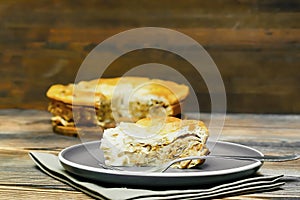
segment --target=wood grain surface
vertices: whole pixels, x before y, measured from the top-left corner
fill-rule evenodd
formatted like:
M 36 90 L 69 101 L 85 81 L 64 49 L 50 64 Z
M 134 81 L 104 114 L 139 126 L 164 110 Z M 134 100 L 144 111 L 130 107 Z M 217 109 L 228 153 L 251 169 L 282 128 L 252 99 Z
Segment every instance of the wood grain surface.
M 224 81 L 228 100 L 228 111 L 235 113 L 300 113 L 299 91 L 300 57 L 300 3 L 296 0 L 267 0 L 259 1 L 255 0 L 201 1 L 191 0 L 185 1 L 181 0 L 174 2 L 170 0 L 156 1 L 128 1 L 122 0 L 118 1 L 94 0 L 59 1 L 51 0 L 40 1 L 30 0 L 1 0 L 0 5 L 0 108 L 25 108 L 45 110 L 48 102 L 45 96 L 46 91 L 52 84 L 61 83 L 65 84 L 74 82 L 78 70 L 81 64 L 90 51 L 99 43 L 112 36 L 123 31 L 135 28 L 148 26 L 170 28 L 183 33 L 200 43 L 208 52 L 218 67 Z M 106 77 L 119 76 L 133 67 L 144 63 L 153 62 L 163 63 L 176 69 L 181 69 L 183 74 L 187 77 L 201 102 L 201 110 L 209 112 L 210 108 L 210 98 L 205 84 L 199 76 L 195 76 L 191 65 L 178 57 L 167 52 L 151 51 L 138 51 L 121 57 L 111 64 L 105 75 Z
M 28 110 L 6 109 L 0 111 L 0 199 L 78 199 L 91 199 L 88 196 L 42 173 L 34 164 L 28 156 L 29 151 L 49 152 L 55 154 L 64 148 L 81 142 L 79 138 L 60 135 L 52 132 L 49 113 L 37 110 Z M 300 131 L 300 115 L 267 115 L 245 114 L 228 114 L 226 117 L 225 125 L 219 139 L 225 141 L 240 143 L 258 149 L 264 153 L 273 154 L 279 154 L 300 153 L 300 143 L 299 139 Z M 275 175 L 284 174 L 286 183 L 281 189 L 272 191 L 225 198 L 228 199 L 300 199 L 300 160 L 296 161 L 273 163 L 265 163 L 258 173 L 266 175 Z M 209 123 L 210 118 L 210 114 L 202 114 L 201 118 L 205 123 Z M 192 118 L 196 114 L 190 113 L 187 117 Z

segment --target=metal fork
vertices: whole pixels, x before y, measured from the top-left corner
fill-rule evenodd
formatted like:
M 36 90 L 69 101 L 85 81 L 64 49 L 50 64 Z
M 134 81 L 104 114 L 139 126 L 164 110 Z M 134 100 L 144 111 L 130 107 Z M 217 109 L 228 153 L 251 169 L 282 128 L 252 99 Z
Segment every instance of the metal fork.
M 151 172 L 164 172 L 174 164 L 181 161 L 190 160 L 202 159 L 211 158 L 233 159 L 238 160 L 255 160 L 269 162 L 279 162 L 295 160 L 300 158 L 300 155 L 296 154 L 292 154 L 294 155 L 275 156 L 270 155 L 258 156 L 235 156 L 221 155 L 217 155 L 197 156 L 193 156 L 181 158 L 176 159 L 164 164 L 160 166 L 152 167 L 154 168 L 149 169 L 149 172 L 151 169 Z
M 233 156 L 223 155 L 216 155 L 196 156 L 192 156 L 180 158 L 171 161 L 166 163 L 159 166 L 156 166 L 152 168 L 141 171 L 142 172 L 159 172 L 163 173 L 164 172 L 174 164 L 178 162 L 189 160 L 203 159 L 212 158 L 232 159 L 235 160 L 251 160 L 269 162 L 282 162 L 287 161 L 296 160 L 300 158 L 300 154 L 291 154 L 293 155 L 275 156 L 270 155 L 258 156 L 237 156 L 231 155 Z M 124 171 L 124 169 L 122 169 L 116 166 L 109 166 L 102 163 L 99 163 L 99 167 L 100 166 L 105 169 L 113 170 L 117 170 Z

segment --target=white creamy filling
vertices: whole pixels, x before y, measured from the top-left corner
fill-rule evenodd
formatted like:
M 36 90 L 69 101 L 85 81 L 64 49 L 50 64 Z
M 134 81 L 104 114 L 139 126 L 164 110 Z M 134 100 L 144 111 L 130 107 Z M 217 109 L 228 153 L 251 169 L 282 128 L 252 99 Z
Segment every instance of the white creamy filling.
M 54 122 L 60 123 L 64 126 L 74 126 L 74 122 L 69 122 L 61 117 L 59 116 L 54 116 L 50 119 Z

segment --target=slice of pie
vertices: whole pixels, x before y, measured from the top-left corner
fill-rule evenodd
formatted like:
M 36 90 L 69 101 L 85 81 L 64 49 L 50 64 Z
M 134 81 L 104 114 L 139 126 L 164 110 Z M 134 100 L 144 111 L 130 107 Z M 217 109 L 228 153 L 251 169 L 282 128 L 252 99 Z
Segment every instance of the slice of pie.
M 51 86 L 47 92 L 47 96 L 50 100 L 48 109 L 53 115 L 52 122 L 55 132 L 72 132 L 76 133 L 75 122 L 79 125 L 87 126 L 98 125 L 105 128 L 115 126 L 116 121 L 136 121 L 143 118 L 148 117 L 150 108 L 159 106 L 165 109 L 166 115 L 171 116 L 178 116 L 181 112 L 181 107 L 183 102 L 189 93 L 189 89 L 186 85 L 164 80 L 155 79 L 151 79 L 144 77 L 121 77 L 116 78 L 104 78 L 87 81 L 83 81 L 76 84 L 72 84 L 64 85 L 58 84 Z M 73 112 L 76 108 L 76 114 Z
M 157 120 L 148 118 L 142 119 L 134 123 L 120 123 L 119 126 L 105 130 L 101 142 L 100 149 L 103 151 L 106 165 L 117 166 L 155 166 L 160 165 L 174 159 L 189 156 L 199 156 L 206 155 L 210 152 L 206 146 L 206 142 L 209 136 L 207 128 L 202 121 L 194 120 L 183 120 L 173 117 L 168 117 L 164 120 L 159 119 Z M 192 160 L 187 161 L 183 161 L 173 165 L 172 167 L 179 168 L 191 168 L 204 162 L 204 160 Z

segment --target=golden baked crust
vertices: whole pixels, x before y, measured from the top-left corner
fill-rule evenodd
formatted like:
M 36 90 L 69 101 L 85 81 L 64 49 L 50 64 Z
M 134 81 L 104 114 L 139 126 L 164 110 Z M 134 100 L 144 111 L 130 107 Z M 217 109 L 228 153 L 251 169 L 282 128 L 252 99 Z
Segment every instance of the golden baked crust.
M 170 105 L 177 104 L 182 101 L 188 96 L 189 90 L 187 86 L 182 84 L 178 84 L 174 82 L 156 79 L 151 79 L 143 77 L 119 77 L 115 78 L 105 78 L 97 79 L 89 81 L 83 81 L 78 83 L 77 85 L 73 84 L 63 85 L 59 84 L 51 86 L 47 92 L 47 97 L 54 100 L 61 101 L 68 104 L 72 104 L 87 106 L 95 106 L 98 101 L 111 99 L 113 95 L 114 89 L 118 86 L 125 84 L 129 85 L 133 88 L 136 88 L 135 96 L 146 95 L 150 95 L 162 97 L 167 101 L 168 101 Z M 76 97 L 74 97 L 74 90 L 76 94 Z M 74 98 L 76 101 L 72 102 Z
M 97 85 L 93 85 L 94 81 L 90 81 L 92 82 L 81 82 L 79 86 L 82 86 L 75 90 L 75 85 L 73 84 L 63 85 L 59 84 L 53 85 L 49 88 L 46 94 L 46 96 L 50 99 L 57 101 L 63 102 L 66 104 L 72 104 L 84 106 L 95 106 L 96 102 L 108 100 L 107 99 L 102 93 L 92 91 L 92 89 Z M 74 90 L 76 93 L 77 94 L 74 94 Z M 73 102 L 74 98 L 76 100 Z

